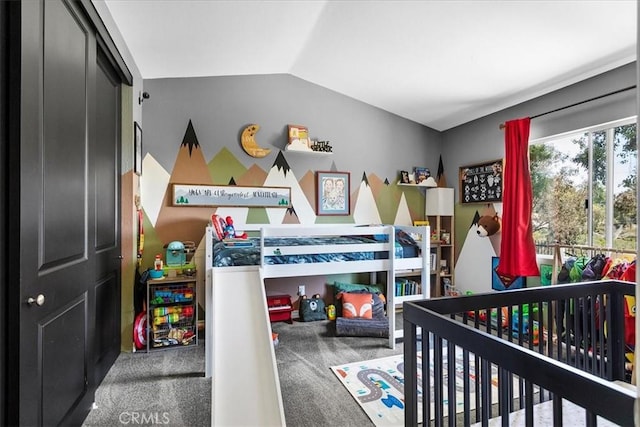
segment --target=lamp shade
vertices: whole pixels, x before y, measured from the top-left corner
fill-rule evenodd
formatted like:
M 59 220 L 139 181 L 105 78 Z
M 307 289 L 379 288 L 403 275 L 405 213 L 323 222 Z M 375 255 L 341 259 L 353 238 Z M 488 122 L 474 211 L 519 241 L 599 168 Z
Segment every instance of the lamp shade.
M 454 216 L 454 188 L 448 188 L 438 187 L 436 188 L 429 188 L 426 190 L 425 215 Z

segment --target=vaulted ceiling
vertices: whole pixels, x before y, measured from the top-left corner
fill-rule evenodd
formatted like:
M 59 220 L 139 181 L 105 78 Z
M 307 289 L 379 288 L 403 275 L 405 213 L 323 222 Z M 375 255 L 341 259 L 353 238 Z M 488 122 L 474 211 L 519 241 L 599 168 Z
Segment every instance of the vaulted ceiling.
M 308 0 L 232 1 L 104 0 L 144 79 L 176 77 L 243 75 L 287 73 L 438 130 L 445 130 L 636 60 L 637 4 L 635 0 L 549 1 L 470 1 Z

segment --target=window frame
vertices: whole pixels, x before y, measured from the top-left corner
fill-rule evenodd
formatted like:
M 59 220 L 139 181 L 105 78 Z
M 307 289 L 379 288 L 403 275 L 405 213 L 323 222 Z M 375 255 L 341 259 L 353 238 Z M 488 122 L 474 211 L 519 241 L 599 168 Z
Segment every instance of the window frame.
M 630 116 L 624 118 L 565 132 L 549 136 L 533 139 L 529 141 L 529 146 L 546 143 L 581 135 L 587 133 L 588 147 L 588 161 L 589 167 L 587 173 L 588 186 L 587 187 L 587 213 L 586 217 L 587 237 L 586 246 L 592 246 L 594 233 L 593 226 L 594 222 L 593 211 L 593 163 L 594 159 L 593 146 L 593 133 L 606 131 L 606 177 L 605 192 L 606 196 L 605 207 L 605 239 L 607 248 L 612 248 L 614 243 L 613 238 L 613 229 L 611 226 L 614 220 L 614 204 L 615 200 L 614 187 L 614 174 L 615 164 L 614 159 L 615 155 L 614 148 L 614 144 L 615 128 L 617 127 L 635 124 L 636 128 L 636 138 L 638 138 L 638 125 L 637 116 Z M 636 178 L 638 174 L 638 155 L 640 150 L 636 149 Z M 636 240 L 636 251 L 638 248 L 638 240 Z

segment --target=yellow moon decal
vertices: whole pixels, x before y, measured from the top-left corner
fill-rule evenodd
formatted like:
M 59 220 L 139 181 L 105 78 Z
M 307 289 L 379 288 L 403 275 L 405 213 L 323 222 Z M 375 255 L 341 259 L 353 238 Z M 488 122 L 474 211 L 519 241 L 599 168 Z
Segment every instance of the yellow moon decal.
M 255 140 L 255 134 L 260 130 L 260 126 L 256 124 L 253 124 L 246 127 L 243 131 L 241 137 L 241 143 L 243 148 L 249 155 L 253 157 L 260 158 L 264 157 L 270 153 L 272 149 L 266 149 L 259 146 Z

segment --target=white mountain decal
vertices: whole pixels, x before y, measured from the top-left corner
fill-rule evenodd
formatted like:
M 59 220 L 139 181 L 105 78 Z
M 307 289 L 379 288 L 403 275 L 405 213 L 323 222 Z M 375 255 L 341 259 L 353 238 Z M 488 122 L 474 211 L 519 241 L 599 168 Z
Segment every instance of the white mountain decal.
M 316 219 L 314 208 L 310 205 L 306 196 L 302 190 L 297 179 L 290 168 L 281 150 L 280 151 L 273 166 L 269 171 L 263 185 L 266 187 L 291 187 L 291 203 L 298 217 L 300 224 L 314 224 Z M 278 208 L 267 208 L 266 210 L 270 224 L 282 224 L 288 209 Z
M 476 211 L 476 217 L 469 228 L 468 232 L 455 266 L 455 284 L 458 291 L 470 291 L 477 293 L 490 292 L 492 288 L 491 286 L 492 274 L 492 257 L 496 255 L 495 251 L 490 239 L 485 237 L 480 237 L 477 233 L 477 219 L 479 215 Z
M 142 207 L 154 228 L 162 206 L 166 190 L 167 191 L 170 178 L 170 175 L 154 157 L 148 152 L 143 159 L 142 167 L 144 172 L 140 178 L 140 194 Z
M 355 224 L 379 224 L 382 222 L 373 193 L 370 186 L 369 186 L 365 175 L 363 173 L 363 179 L 361 180 L 357 195 L 356 202 L 353 211 L 353 219 Z

